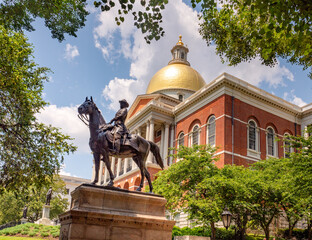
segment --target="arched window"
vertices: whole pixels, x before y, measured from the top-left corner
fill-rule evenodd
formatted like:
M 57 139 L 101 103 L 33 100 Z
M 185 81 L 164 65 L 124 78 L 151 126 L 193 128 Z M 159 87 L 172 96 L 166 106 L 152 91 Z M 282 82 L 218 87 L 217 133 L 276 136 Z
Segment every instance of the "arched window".
M 259 134 L 259 130 L 255 121 L 254 120 L 250 120 L 248 121 L 247 130 L 247 155 L 253 157 L 260 159 L 261 155 L 260 151 L 259 153 L 260 145 Z
M 178 137 L 178 146 L 184 146 L 184 138 L 185 136 L 183 132 L 181 132 Z
M 275 139 L 275 133 L 273 129 L 274 128 L 269 127 L 268 129 L 267 127 L 267 155 L 272 156 L 277 156 L 276 146 Z
M 207 144 L 212 145 L 210 146 L 215 146 L 215 116 L 211 116 L 208 120 L 207 127 Z
M 284 136 L 284 156 L 285 158 L 289 158 L 290 157 L 290 153 L 292 152 L 290 135 L 289 133 L 285 133 Z
M 183 101 L 183 95 L 181 94 L 178 95 L 179 101 Z
M 199 126 L 197 125 L 196 124 L 193 128 L 193 130 L 191 136 L 191 145 L 198 145 L 199 143 Z

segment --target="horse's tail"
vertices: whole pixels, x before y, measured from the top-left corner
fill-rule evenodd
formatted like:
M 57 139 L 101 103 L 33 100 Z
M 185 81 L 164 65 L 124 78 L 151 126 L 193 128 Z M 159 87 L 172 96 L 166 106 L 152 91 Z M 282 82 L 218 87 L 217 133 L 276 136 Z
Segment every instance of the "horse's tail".
M 150 145 L 150 151 L 152 152 L 155 157 L 157 163 L 163 170 L 164 168 L 164 166 L 163 161 L 160 155 L 159 147 L 154 143 L 150 141 L 148 141 Z

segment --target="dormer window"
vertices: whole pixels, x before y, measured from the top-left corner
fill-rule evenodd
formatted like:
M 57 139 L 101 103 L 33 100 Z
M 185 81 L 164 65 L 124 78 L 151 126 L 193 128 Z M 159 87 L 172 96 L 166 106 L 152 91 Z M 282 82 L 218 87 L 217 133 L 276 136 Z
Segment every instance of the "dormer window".
M 183 95 L 181 94 L 178 95 L 179 101 L 183 101 Z

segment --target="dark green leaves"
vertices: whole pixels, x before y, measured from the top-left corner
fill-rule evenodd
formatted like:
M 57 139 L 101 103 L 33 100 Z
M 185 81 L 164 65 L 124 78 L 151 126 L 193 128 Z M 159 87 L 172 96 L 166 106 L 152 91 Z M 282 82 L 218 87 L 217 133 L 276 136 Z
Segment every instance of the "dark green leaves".
M 46 1 L 39 1 L 35 2 L 30 0 L 25 1 L 21 0 L 17 0 L 15 1 L 3 1 L 0 4 L 0 25 L 2 25 L 6 28 L 18 31 L 24 30 L 33 31 L 34 29 L 31 23 L 38 17 L 44 19 L 46 25 L 51 31 L 53 38 L 57 38 L 60 42 L 65 39 L 65 33 L 76 37 L 76 32 L 85 25 L 86 17 L 89 13 L 85 10 L 86 4 L 86 0 L 66 0 L 60 1 L 56 0 Z M 100 6 L 101 2 L 95 0 L 94 5 L 96 6 Z
M 43 84 L 47 79 L 48 68 L 37 67 L 32 57 L 32 48 L 25 37 L 22 33 L 16 33 L 1 26 L 0 27 L 0 104 L 1 108 L 0 117 L 0 195 L 5 190 L 23 192 L 32 184 L 39 187 L 45 185 L 49 179 L 58 171 L 62 162 L 62 154 L 74 151 L 75 147 L 68 143 L 69 137 L 60 133 L 58 129 L 38 123 L 35 116 L 46 104 L 42 98 Z
M 117 25 L 119 25 L 125 21 L 125 16 L 131 11 L 133 15 L 134 25 L 139 29 L 141 29 L 142 33 L 145 34 L 145 39 L 147 43 L 150 43 L 153 39 L 158 40 L 162 37 L 165 33 L 163 29 L 160 25 L 162 20 L 161 10 L 165 10 L 165 5 L 169 2 L 164 0 L 158 1 L 152 1 L 140 0 L 138 1 L 142 9 L 140 10 L 133 11 L 135 2 L 135 0 L 121 0 L 115 1 L 111 0 L 107 5 L 107 1 L 98 2 L 94 2 L 94 7 L 101 7 L 101 11 L 108 11 L 116 5 L 115 3 L 117 3 L 119 17 L 115 19 Z

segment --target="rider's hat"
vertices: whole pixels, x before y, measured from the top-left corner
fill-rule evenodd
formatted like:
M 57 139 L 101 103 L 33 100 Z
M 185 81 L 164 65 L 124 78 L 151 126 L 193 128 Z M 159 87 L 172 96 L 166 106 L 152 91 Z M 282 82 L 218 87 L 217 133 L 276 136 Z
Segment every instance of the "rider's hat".
M 129 107 L 129 106 L 128 102 L 124 99 L 123 99 L 119 101 L 120 104 L 123 103 L 127 106 L 125 107 Z

